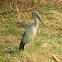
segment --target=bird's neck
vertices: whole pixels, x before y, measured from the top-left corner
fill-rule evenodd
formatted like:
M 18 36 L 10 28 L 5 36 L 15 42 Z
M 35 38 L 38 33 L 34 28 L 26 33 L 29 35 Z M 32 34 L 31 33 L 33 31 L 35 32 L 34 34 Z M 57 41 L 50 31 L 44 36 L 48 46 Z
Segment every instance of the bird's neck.
M 37 17 L 36 16 L 35 21 L 36 27 L 38 27 L 39 23 L 39 21 Z

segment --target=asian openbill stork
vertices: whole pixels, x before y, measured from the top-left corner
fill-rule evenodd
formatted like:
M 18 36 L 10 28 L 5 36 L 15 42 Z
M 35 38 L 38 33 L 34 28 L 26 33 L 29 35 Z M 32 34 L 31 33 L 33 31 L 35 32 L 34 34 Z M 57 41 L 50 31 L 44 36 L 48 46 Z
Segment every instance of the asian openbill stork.
M 33 24 L 32 22 L 31 26 L 30 24 L 24 33 L 22 40 L 21 39 L 19 50 L 22 50 L 23 52 L 25 44 L 29 41 L 34 39 L 35 35 L 36 35 L 37 29 L 39 25 L 39 21 L 41 21 L 41 23 L 45 26 L 40 17 L 37 11 L 33 11 L 32 16 L 33 16 L 35 20 Z

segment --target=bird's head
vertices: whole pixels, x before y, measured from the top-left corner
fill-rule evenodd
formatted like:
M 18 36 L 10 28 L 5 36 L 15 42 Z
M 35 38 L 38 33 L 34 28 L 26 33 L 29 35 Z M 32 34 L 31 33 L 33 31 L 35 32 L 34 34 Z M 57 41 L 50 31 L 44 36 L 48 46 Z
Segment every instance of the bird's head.
M 37 11 L 33 11 L 32 15 L 34 18 L 40 15 L 38 13 Z
M 37 11 L 33 11 L 32 15 L 35 19 L 37 17 L 42 24 L 46 27 L 47 27 L 43 22 L 40 17 L 38 12 Z

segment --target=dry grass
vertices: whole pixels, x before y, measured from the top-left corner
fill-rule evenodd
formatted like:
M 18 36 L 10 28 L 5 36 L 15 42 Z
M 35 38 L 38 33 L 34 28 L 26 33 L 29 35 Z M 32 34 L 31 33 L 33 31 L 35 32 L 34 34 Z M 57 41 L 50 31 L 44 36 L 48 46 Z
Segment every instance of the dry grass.
M 20 12 L 19 14 L 14 16 L 10 16 L 6 15 L 6 17 L 1 18 L 0 21 L 0 62 L 56 62 L 56 61 L 53 57 L 52 55 L 54 54 L 56 57 L 56 58 L 60 60 L 60 62 L 62 62 L 62 29 L 58 29 L 62 27 L 62 16 L 61 11 L 55 9 L 50 7 L 51 8 L 47 7 L 47 8 L 45 7 L 41 9 L 42 8 L 38 8 L 41 10 L 39 11 L 37 8 L 36 10 L 41 13 L 40 14 L 40 15 L 45 24 L 50 28 L 46 28 L 40 23 L 37 33 L 37 34 L 34 40 L 30 42 L 32 43 L 31 44 L 32 50 L 30 47 L 30 43 L 27 43 L 25 47 L 25 50 L 24 51 L 20 51 L 19 53 L 18 47 L 19 49 L 19 44 L 21 40 L 23 33 L 28 26 L 29 25 L 33 22 L 34 19 L 32 19 L 31 14 L 30 17 L 26 17 L 29 19 L 27 20 L 25 16 L 29 16 L 28 14 L 26 15 L 25 13 L 24 16 L 23 20 L 21 15 L 19 18 L 19 16 Z M 21 19 L 19 22 L 20 17 L 21 17 Z

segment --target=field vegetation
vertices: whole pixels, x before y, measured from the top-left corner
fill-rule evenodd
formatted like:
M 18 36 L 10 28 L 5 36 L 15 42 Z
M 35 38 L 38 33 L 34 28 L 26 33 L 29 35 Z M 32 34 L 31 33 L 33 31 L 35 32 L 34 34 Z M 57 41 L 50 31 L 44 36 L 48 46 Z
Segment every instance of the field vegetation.
M 25 0 L 5 0 L 7 1 L 1 0 L 0 3 L 0 62 L 62 62 L 62 4 L 61 6 L 62 1 L 60 0 L 61 1 L 57 0 L 31 0 L 32 1 L 28 0 L 27 1 Z M 23 34 L 26 29 L 30 24 L 34 22 L 34 20 L 31 14 L 32 14 L 33 11 L 35 11 L 39 12 L 40 16 L 44 23 L 44 24 L 48 26 L 48 28 L 44 27 L 41 23 L 40 21 L 39 27 L 37 31 L 37 32 L 36 36 L 34 40 L 27 43 L 25 47 L 25 50 L 23 51 L 19 51 L 19 48 L 20 42 L 23 36 Z

